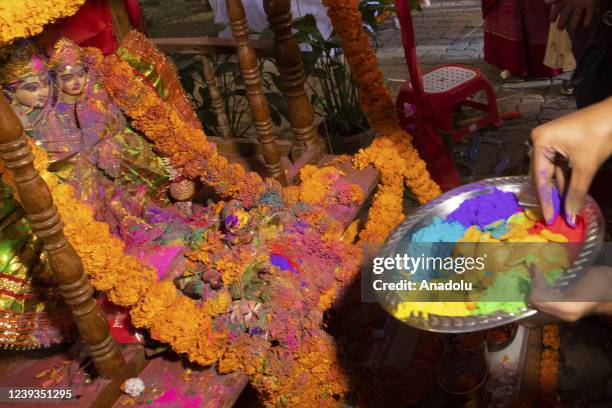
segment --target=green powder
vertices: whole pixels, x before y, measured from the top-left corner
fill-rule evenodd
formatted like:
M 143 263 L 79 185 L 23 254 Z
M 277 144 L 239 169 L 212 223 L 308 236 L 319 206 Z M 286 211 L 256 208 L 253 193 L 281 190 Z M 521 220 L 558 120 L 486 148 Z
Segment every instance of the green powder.
M 500 311 L 511 313 L 517 312 L 526 307 L 524 300 L 529 292 L 531 287 L 528 270 L 524 265 L 519 264 L 497 275 L 491 285 L 486 288 L 479 299 L 477 306 L 473 313 L 479 315 L 488 314 Z

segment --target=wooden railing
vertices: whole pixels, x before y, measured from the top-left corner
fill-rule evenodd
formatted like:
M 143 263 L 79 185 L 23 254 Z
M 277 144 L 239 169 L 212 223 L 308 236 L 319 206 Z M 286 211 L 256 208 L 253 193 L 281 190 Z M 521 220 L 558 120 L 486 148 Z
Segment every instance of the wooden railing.
M 17 192 L 24 210 L 31 222 L 33 232 L 42 240 L 54 276 L 64 300 L 71 308 L 82 338 L 89 347 L 89 352 L 101 377 L 110 379 L 121 374 L 125 364 L 124 357 L 110 335 L 108 323 L 104 314 L 98 307 L 93 297 L 93 288 L 84 273 L 81 260 L 63 233 L 63 225 L 48 187 L 33 165 L 34 156 L 28 144 L 21 124 L 4 96 L 0 95 L 0 158 L 9 170 L 13 172 Z
M 287 178 L 292 179 L 303 165 L 318 162 L 326 152 L 325 144 L 318 134 L 316 129 L 313 108 L 304 86 L 306 80 L 299 46 L 292 32 L 292 18 L 289 0 L 264 0 L 264 7 L 270 27 L 274 34 L 274 41 L 252 40 L 248 38 L 248 28 L 243 6 L 241 0 L 226 0 L 228 16 L 234 39 L 200 37 L 194 38 L 152 38 L 152 42 L 166 52 L 202 54 L 204 69 L 204 77 L 210 92 L 212 109 L 217 114 L 219 139 L 210 138 L 218 144 L 221 153 L 239 152 L 243 155 L 262 155 L 266 171 L 265 176 L 274 177 L 283 184 L 287 184 Z M 223 104 L 210 63 L 204 53 L 237 55 L 258 140 L 232 138 Z M 277 140 L 271 118 L 269 105 L 261 87 L 261 75 L 258 68 L 257 57 L 270 57 L 274 57 L 284 88 L 284 93 L 288 107 L 288 118 L 294 138 L 292 141 Z M 289 168 L 283 168 L 282 156 L 290 156 Z M 246 146 L 256 142 L 259 146 Z

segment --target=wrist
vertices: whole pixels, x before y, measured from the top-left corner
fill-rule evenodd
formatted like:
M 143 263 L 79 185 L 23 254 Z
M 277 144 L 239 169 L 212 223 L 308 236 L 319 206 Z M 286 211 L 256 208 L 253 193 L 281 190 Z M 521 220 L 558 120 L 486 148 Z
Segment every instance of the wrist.
M 594 272 L 600 276 L 599 284 L 602 291 L 601 297 L 594 308 L 593 313 L 601 315 L 612 315 L 612 268 L 599 266 L 592 269 L 591 271 Z

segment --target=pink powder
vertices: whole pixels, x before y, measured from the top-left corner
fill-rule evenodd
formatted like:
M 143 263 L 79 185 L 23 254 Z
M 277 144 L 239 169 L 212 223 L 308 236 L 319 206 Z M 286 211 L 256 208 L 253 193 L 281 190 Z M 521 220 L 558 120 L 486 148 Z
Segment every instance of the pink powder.
M 184 408 L 199 408 L 202 402 L 202 396 L 185 396 L 179 395 L 176 386 L 163 394 L 154 401 L 155 404 L 162 404 L 162 406 L 169 406 L 165 404 L 178 404 L 177 406 Z
M 496 221 L 507 218 L 516 213 L 522 211 L 514 194 L 510 192 L 504 192 L 494 187 L 493 192 L 485 194 L 466 200 L 454 211 L 447 217 L 446 222 L 457 221 L 467 228 L 473 225 L 477 225 L 481 228 Z
M 146 262 L 157 270 L 158 276 L 160 278 L 164 275 L 169 268 L 176 257 L 183 247 L 179 246 L 173 246 L 169 247 L 156 247 L 154 252 L 139 251 L 138 258 Z

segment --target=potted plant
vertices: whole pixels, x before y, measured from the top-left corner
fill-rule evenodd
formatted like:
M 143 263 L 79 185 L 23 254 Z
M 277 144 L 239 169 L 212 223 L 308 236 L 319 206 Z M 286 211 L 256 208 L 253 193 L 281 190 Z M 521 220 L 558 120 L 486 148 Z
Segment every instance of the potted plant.
M 319 128 L 320 134 L 326 138 L 331 153 L 355 153 L 359 148 L 368 146 L 375 134 L 370 128 L 367 119 L 360 106 L 358 90 L 356 84 L 352 78 L 348 64 L 343 55 L 340 41 L 333 35 L 328 39 L 324 38 L 318 29 L 314 17 L 308 14 L 294 22 L 296 37 L 301 44 L 306 44 L 310 50 L 303 52 L 303 57 L 308 87 L 310 91 L 312 104 L 316 115 L 322 119 Z M 364 26 L 372 38 L 374 44 L 379 21 L 377 17 L 389 12 L 392 8 L 393 2 L 389 0 L 374 2 L 362 0 L 360 4 Z
M 250 110 L 245 87 L 242 78 L 239 64 L 235 56 L 216 55 L 209 56 L 223 105 L 230 127 L 230 133 L 234 138 L 253 137 L 253 122 L 249 120 Z M 212 107 L 210 92 L 207 85 L 202 76 L 203 70 L 201 56 L 175 54 L 174 60 L 178 68 L 182 84 L 193 103 L 196 113 L 202 124 L 206 134 L 219 137 L 217 116 Z M 271 118 L 274 124 L 278 127 L 288 116 L 287 105 L 282 93 L 282 82 L 278 73 L 264 70 L 266 59 L 258 60 L 265 95 L 269 102 Z

